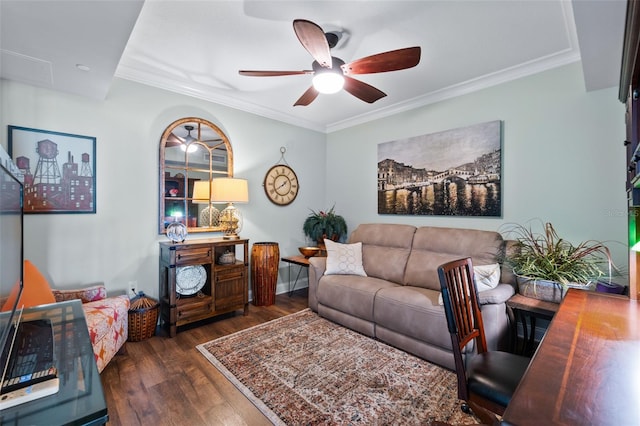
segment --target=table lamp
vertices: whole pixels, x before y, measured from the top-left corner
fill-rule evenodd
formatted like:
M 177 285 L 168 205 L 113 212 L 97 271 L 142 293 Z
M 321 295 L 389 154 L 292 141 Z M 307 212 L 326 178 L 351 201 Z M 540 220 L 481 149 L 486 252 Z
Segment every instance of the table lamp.
M 208 181 L 202 180 L 200 181 L 195 181 L 193 189 L 192 202 L 195 204 L 209 204 L 199 213 L 199 226 L 204 227 L 211 227 L 218 226 L 220 213 L 218 209 L 211 204 L 211 195 L 210 182 Z
M 242 225 L 242 217 L 241 213 L 234 205 L 234 203 L 248 203 L 248 184 L 246 179 L 228 178 L 216 178 L 211 181 L 211 198 L 212 202 L 221 203 L 228 203 L 228 205 L 220 214 L 219 222 L 223 229 L 224 234 L 223 239 L 239 239 L 238 233 L 241 229 Z

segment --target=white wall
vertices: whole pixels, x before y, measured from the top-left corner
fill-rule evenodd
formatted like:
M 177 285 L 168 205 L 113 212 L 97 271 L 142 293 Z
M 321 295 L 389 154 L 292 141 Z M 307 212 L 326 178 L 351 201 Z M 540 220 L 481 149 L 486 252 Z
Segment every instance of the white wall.
M 250 203 L 241 207 L 246 222 L 241 234 L 252 241 L 278 241 L 282 255 L 297 254 L 297 247 L 306 244 L 301 225 L 311 209 L 326 209 L 333 205 L 347 220 L 350 229 L 363 222 L 391 222 L 498 230 L 503 223 L 539 218 L 550 221 L 572 242 L 587 239 L 612 240 L 616 262 L 626 267 L 627 259 L 626 245 L 627 233 L 624 163 L 624 106 L 617 101 L 615 88 L 585 94 L 579 63 L 355 127 L 325 135 L 188 97 L 116 79 L 106 101 L 95 101 L 1 80 L 1 126 L 16 125 L 97 137 L 97 214 L 26 215 L 25 254 L 48 275 L 55 287 L 67 287 L 103 280 L 111 293 L 125 290 L 129 281 L 137 281 L 140 289 L 157 297 L 158 263 L 158 242 L 167 238 L 157 234 L 158 206 L 158 150 L 161 133 L 173 120 L 191 115 L 208 119 L 225 131 L 233 146 L 235 176 L 249 179 Z M 377 144 L 403 137 L 414 136 L 497 119 L 504 121 L 503 217 L 498 219 L 447 217 L 382 216 L 377 214 Z M 286 159 L 298 175 L 302 189 L 295 202 L 286 207 L 277 207 L 266 199 L 261 183 L 267 170 L 280 160 L 280 146 L 287 147 Z M 287 267 L 282 264 L 278 292 L 286 291 Z M 0 135 L 0 144 L 7 146 L 6 133 Z
M 306 245 L 301 224 L 311 208 L 316 208 L 324 193 L 325 135 L 196 99 L 122 80 L 116 79 L 106 100 L 99 102 L 2 80 L 2 128 L 14 125 L 97 137 L 97 214 L 42 214 L 25 216 L 25 257 L 30 259 L 48 275 L 54 287 L 68 287 L 103 280 L 110 292 L 124 291 L 130 281 L 137 281 L 139 289 L 153 296 L 158 295 L 158 241 L 166 241 L 166 237 L 158 234 L 158 162 L 160 137 L 164 129 L 177 118 L 192 116 L 208 119 L 220 127 L 230 139 L 234 155 L 234 175 L 249 180 L 249 204 L 239 205 L 245 222 L 240 235 L 253 241 L 277 241 L 282 255 L 298 254 L 297 247 Z M 285 159 L 296 171 L 301 188 L 298 198 L 288 207 L 278 207 L 267 200 L 262 185 L 263 177 L 270 167 L 281 160 L 280 146 L 287 148 Z M 7 148 L 7 137 L 5 132 L 0 138 L 2 145 Z M 193 234 L 188 238 L 202 238 L 208 234 Z M 283 283 L 279 283 L 280 291 L 287 290 Z M 281 279 L 287 278 L 283 265 Z
M 376 222 L 396 222 L 420 225 L 464 227 L 501 231 L 505 222 L 523 222 L 537 218 L 553 223 L 557 231 L 569 241 L 578 242 L 589 239 L 608 241 L 618 265 L 627 269 L 627 213 L 625 188 L 624 107 L 617 99 L 617 88 L 586 93 L 579 62 L 567 66 L 431 105 L 394 116 L 332 133 L 327 138 L 327 205 L 336 204 L 336 210 L 344 215 L 351 230 L 359 223 Z M 431 133 L 493 120 L 503 120 L 503 218 L 479 218 L 439 216 L 401 216 L 377 214 L 377 144 L 401 138 Z

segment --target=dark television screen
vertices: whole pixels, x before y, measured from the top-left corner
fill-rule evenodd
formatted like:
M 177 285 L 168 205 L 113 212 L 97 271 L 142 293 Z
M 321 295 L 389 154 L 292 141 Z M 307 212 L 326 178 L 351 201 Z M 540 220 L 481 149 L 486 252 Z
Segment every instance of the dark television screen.
M 5 308 L 0 318 L 0 351 L 4 346 L 8 337 L 10 325 L 13 320 L 19 298 L 22 291 L 23 269 L 23 216 L 22 212 L 23 202 L 23 188 L 19 176 L 18 170 L 4 149 L 0 145 L 0 309 L 4 307 L 5 301 L 14 287 L 18 284 L 20 292 L 14 304 Z

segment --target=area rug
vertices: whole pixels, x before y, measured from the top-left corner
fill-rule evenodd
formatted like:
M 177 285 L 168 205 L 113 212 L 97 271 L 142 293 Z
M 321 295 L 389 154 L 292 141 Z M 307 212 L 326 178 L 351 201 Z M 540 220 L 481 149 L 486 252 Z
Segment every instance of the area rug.
M 477 419 L 462 412 L 457 397 L 457 385 L 454 373 L 322 318 L 310 310 L 305 310 L 197 346 L 198 350 L 248 398 L 273 423 L 279 425 L 427 425 L 434 420 L 457 425 L 477 423 Z

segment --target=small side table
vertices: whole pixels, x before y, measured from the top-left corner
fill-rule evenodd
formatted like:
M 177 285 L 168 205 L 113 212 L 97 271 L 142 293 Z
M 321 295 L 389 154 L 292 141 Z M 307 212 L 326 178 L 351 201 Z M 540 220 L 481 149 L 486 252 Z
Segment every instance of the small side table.
M 300 274 L 303 269 L 307 269 L 307 281 L 309 277 L 308 272 L 308 268 L 310 264 L 309 259 L 301 255 L 296 256 L 282 257 L 281 261 L 288 263 L 288 268 L 289 288 L 289 295 L 290 297 L 293 293 L 297 284 Z M 300 266 L 299 267 L 294 283 L 292 288 L 291 286 L 291 266 L 292 264 Z
M 528 297 L 518 294 L 514 294 L 506 303 L 512 323 L 512 339 L 511 346 L 514 351 L 527 356 L 531 356 L 534 351 L 534 342 L 536 322 L 536 318 L 551 320 L 557 311 L 560 305 L 557 303 L 543 301 Z M 523 331 L 523 343 L 520 351 L 518 351 L 517 336 L 517 323 L 519 320 L 522 325 Z

